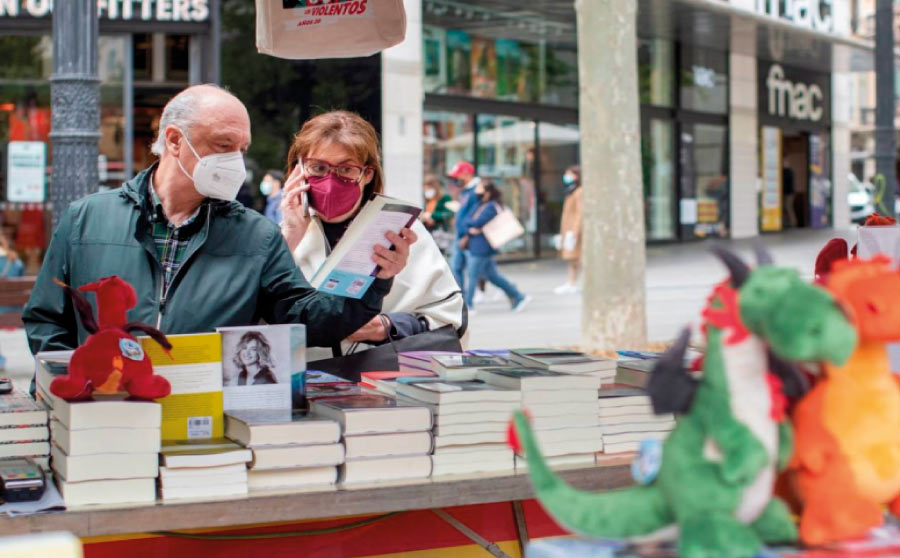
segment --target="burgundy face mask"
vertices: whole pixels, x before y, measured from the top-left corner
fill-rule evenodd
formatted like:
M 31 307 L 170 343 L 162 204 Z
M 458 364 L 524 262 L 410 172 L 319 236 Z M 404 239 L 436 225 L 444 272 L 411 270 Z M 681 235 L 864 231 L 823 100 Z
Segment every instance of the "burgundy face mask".
M 324 177 L 308 177 L 310 204 L 323 218 L 330 220 L 346 214 L 352 210 L 362 195 L 359 184 L 355 181 L 342 178 L 331 173 Z

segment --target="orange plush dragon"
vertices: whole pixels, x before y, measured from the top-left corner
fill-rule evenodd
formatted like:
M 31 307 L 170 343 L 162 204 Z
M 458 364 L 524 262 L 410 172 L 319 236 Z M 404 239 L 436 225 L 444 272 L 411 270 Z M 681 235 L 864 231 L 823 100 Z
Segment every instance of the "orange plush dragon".
M 824 283 L 851 315 L 858 329 L 859 343 L 852 357 L 842 366 L 824 365 L 825 376 L 797 405 L 793 413 L 796 441 L 796 449 L 788 471 L 790 483 L 803 505 L 799 534 L 806 544 L 819 544 L 863 536 L 883 521 L 882 506 L 887 505 L 894 514 L 900 515 L 900 384 L 890 368 L 886 343 L 900 341 L 900 272 L 891 269 L 889 258 L 879 256 L 871 260 L 846 260 L 833 262 Z

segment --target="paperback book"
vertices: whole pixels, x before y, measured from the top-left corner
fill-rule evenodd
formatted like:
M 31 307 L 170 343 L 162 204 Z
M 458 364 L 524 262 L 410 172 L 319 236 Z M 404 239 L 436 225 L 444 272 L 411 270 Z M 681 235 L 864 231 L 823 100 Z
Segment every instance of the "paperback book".
M 486 368 L 512 367 L 513 363 L 504 358 L 466 355 L 437 355 L 432 358 L 432 371 L 440 377 L 447 380 L 464 381 L 476 379 L 476 375 L 479 370 Z
M 171 335 L 167 337 L 172 344 L 172 350 L 167 355 L 158 344 L 148 338 L 141 338 L 142 347 L 151 360 L 155 373 L 165 377 L 171 385 L 171 395 L 159 400 L 162 406 L 162 438 L 168 440 L 184 440 L 222 437 L 224 432 L 222 382 L 221 336 L 216 333 L 199 334 Z M 151 426 L 145 423 L 137 426 Z
M 294 353 L 297 347 L 292 347 L 292 341 L 296 343 L 297 335 L 294 328 L 305 331 L 304 326 L 284 325 L 257 326 L 217 328 L 222 337 L 222 382 L 224 389 L 224 409 L 228 411 L 240 409 L 292 409 L 292 376 L 299 366 L 305 369 L 305 360 L 294 364 Z
M 356 299 L 362 298 L 373 283 L 379 270 L 372 258 L 376 244 L 389 249 L 394 247 L 384 236 L 389 232 L 399 234 L 403 228 L 412 226 L 422 209 L 403 201 L 378 194 L 363 206 L 329 256 L 309 281 L 314 288 L 323 292 Z

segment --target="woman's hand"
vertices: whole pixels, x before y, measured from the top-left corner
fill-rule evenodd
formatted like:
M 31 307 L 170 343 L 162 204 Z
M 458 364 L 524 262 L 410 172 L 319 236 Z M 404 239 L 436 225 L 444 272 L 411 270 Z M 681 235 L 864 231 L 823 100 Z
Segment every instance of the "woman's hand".
M 387 340 L 388 336 L 388 332 L 382 320 L 382 315 L 377 315 L 353 334 L 348 337 L 346 341 L 355 342 L 379 342 Z M 390 323 L 389 319 L 385 316 L 384 318 Z
M 393 251 L 377 243 L 374 248 L 373 261 L 381 268 L 376 278 L 383 279 L 391 279 L 406 267 L 409 256 L 410 246 L 417 241 L 417 236 L 410 228 L 403 228 L 399 235 L 389 231 L 385 236 L 394 246 Z
M 471 235 L 480 235 L 482 232 L 482 230 L 478 228 L 472 227 L 473 228 L 469 228 L 468 233 Z
M 292 253 L 302 239 L 309 226 L 311 219 L 308 211 L 304 211 L 302 200 L 303 195 L 310 189 L 301 164 L 298 164 L 290 174 L 285 182 L 281 205 L 283 220 L 282 227 L 282 233 Z

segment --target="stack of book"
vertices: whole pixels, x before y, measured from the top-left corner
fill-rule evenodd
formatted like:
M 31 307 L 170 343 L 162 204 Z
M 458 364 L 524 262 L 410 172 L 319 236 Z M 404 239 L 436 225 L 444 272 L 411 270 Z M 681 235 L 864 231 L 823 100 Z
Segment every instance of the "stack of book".
M 337 421 L 342 426 L 345 451 L 345 462 L 340 468 L 340 482 L 345 485 L 372 482 L 418 479 L 426 478 L 431 474 L 432 426 L 432 411 L 425 406 L 407 403 L 384 395 L 369 393 L 363 393 L 342 397 L 327 397 L 311 401 L 311 412 L 315 415 Z
M 50 426 L 52 443 L 51 464 L 61 494 L 67 506 L 96 504 L 145 503 L 156 501 L 156 483 L 160 445 L 161 405 L 154 402 L 112 400 L 77 402 L 67 402 L 57 398 L 54 402 Z
M 658 415 L 654 414 L 649 396 L 643 389 L 621 385 L 613 385 L 601 389 L 598 403 L 599 409 L 600 428 L 603 433 L 604 443 L 604 453 L 608 454 L 637 451 L 644 440 L 653 439 L 664 439 L 675 426 L 674 416 L 670 414 Z
M 360 374 L 359 386 L 384 394 L 392 396 L 396 394 L 396 388 L 398 381 L 402 378 L 423 378 L 436 377 L 435 373 L 428 371 L 374 371 L 370 372 L 364 372 Z
M 432 358 L 436 356 L 443 356 L 460 354 L 446 351 L 408 351 L 398 353 L 398 366 L 399 370 L 405 372 L 433 374 L 432 367 Z
M 453 381 L 468 381 L 476 379 L 477 374 L 481 369 L 490 368 L 516 367 L 516 364 L 502 357 L 452 354 L 450 355 L 437 355 L 432 357 L 431 361 L 432 371 L 440 378 Z
M 164 503 L 185 499 L 201 499 L 234 496 L 245 496 L 248 492 L 247 465 L 252 459 L 252 451 L 232 441 L 224 438 L 195 440 L 164 441 L 160 455 L 160 494 Z
M 421 404 L 428 405 L 434 416 L 434 444 L 432 477 L 448 475 L 496 471 L 510 471 L 514 469 L 513 453 L 506 443 L 506 435 L 512 411 L 521 405 L 521 396 L 517 390 L 496 387 L 477 380 L 467 381 L 452 381 L 435 378 L 404 378 L 399 380 L 396 389 L 398 397 L 406 397 Z
M 562 373 L 592 376 L 601 380 L 602 385 L 615 383 L 617 368 L 617 360 L 593 356 L 577 351 L 560 350 L 540 348 L 532 349 L 518 349 L 511 351 L 510 356 L 511 360 L 523 366 L 528 367 L 540 368 Z
M 48 409 L 42 402 L 34 400 L 19 391 L 14 391 L 8 394 L 0 395 L 0 458 L 13 458 L 30 457 L 46 470 L 49 466 L 50 438 L 48 426 Z
M 253 451 L 253 460 L 249 467 L 248 484 L 249 492 L 280 489 L 292 489 L 317 485 L 333 485 L 337 479 L 337 466 L 344 462 L 344 447 L 341 443 L 341 429 L 336 421 L 312 416 L 305 412 L 275 409 L 237 410 L 226 413 L 226 436 L 248 447 Z
M 602 380 L 594 376 L 566 374 L 539 368 L 522 368 L 485 369 L 478 373 L 479 379 L 491 385 L 519 391 L 521 405 L 529 414 L 539 447 L 551 466 L 585 464 L 594 464 L 595 454 L 603 449 L 603 436 L 599 426 L 596 397 Z M 516 468 L 524 467 L 524 461 L 517 459 Z
M 618 352 L 620 358 L 617 362 L 616 383 L 642 388 L 646 387 L 653 369 L 664 353 L 651 351 L 622 350 Z M 693 364 L 704 355 L 700 351 L 690 348 L 685 352 L 683 364 L 686 369 L 691 369 Z

